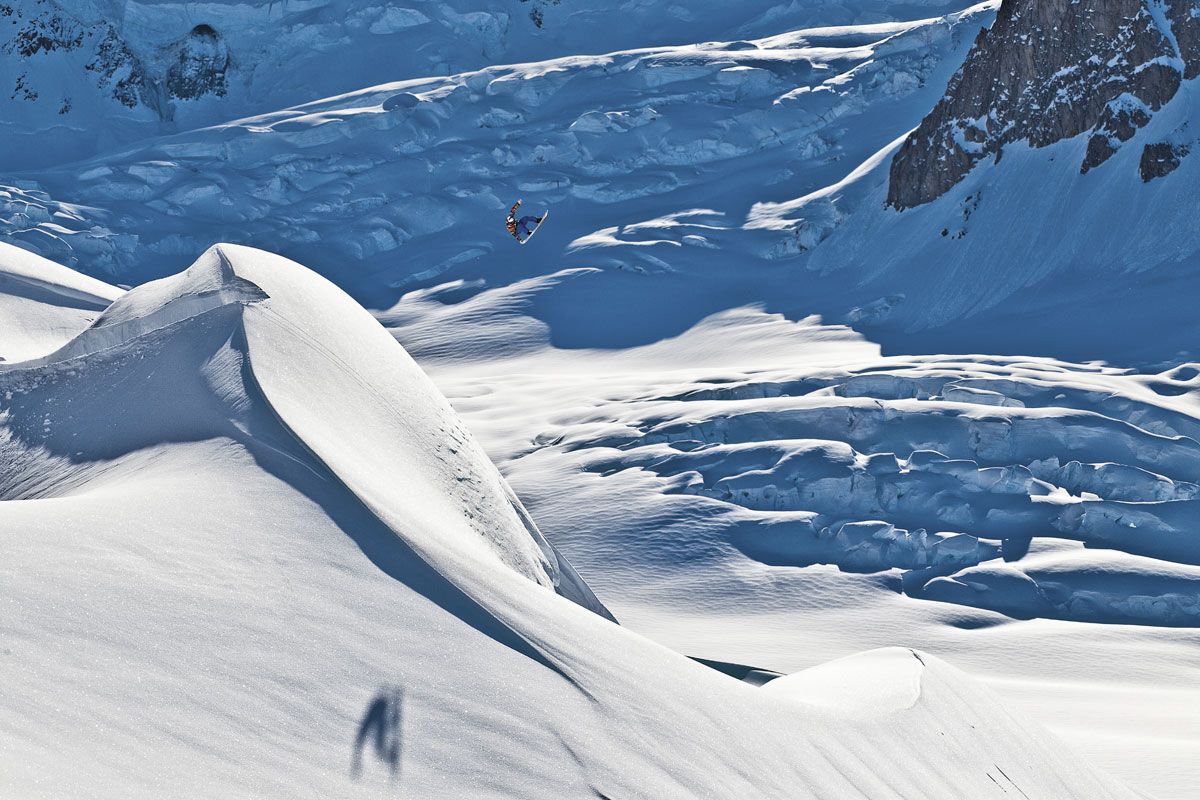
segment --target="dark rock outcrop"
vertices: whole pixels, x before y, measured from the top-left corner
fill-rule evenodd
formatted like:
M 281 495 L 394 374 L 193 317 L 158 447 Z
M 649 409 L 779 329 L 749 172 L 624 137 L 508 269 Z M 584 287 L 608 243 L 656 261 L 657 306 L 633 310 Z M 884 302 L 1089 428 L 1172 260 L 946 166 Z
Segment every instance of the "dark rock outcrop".
M 230 56 L 227 46 L 218 32 L 209 25 L 202 24 L 195 27 L 179 44 L 177 56 L 166 73 L 166 86 L 172 97 L 183 99 L 195 99 L 208 94 L 224 96 L 227 90 L 226 73 L 230 65 Z
M 887 204 L 901 210 L 936 200 L 958 182 L 984 158 L 1000 159 L 1005 145 L 1022 140 L 1037 148 L 1090 132 L 1082 173 L 1102 164 L 1177 93 L 1182 80 L 1200 74 L 1200 20 L 1193 0 L 1003 0 L 992 28 L 981 31 L 962 68 L 952 78 L 941 101 L 906 140 L 892 161 Z
M 111 26 L 105 26 L 104 33 L 98 37 L 93 56 L 84 68 L 95 74 L 98 87 L 103 90 L 108 90 L 114 100 L 129 108 L 135 108 L 140 102 L 157 109 L 157 105 L 150 101 L 156 97 L 151 80 L 143 63 Z
M 18 16 L 17 8 L 7 2 L 0 5 L 0 17 L 8 18 L 14 28 L 10 39 L 5 42 L 3 50 L 27 58 L 42 53 L 49 53 L 58 50 L 70 51 L 82 47 L 86 32 L 76 21 L 60 12 L 57 8 L 39 9 L 36 15 L 29 17 Z
M 30 68 L 18 74 L 9 97 L 35 103 L 40 97 L 38 86 L 42 64 L 33 61 L 51 54 L 81 51 L 87 54 L 83 68 L 91 77 L 96 88 L 130 110 L 140 106 L 150 109 L 162 120 L 170 120 L 174 113 L 171 100 L 178 99 L 192 100 L 206 95 L 225 96 L 232 61 L 228 47 L 218 32 L 209 25 L 198 25 L 162 53 L 139 54 L 109 22 L 76 16 L 78 8 L 72 4 L 47 0 L 0 0 L 0 55 L 22 62 L 30 61 Z M 70 113 L 71 104 L 57 93 L 53 99 L 62 115 Z
M 1188 155 L 1191 149 L 1188 145 L 1165 142 L 1155 142 L 1144 146 L 1139 165 L 1139 172 L 1143 182 L 1148 182 L 1156 178 L 1165 176 L 1179 167 L 1182 158 Z
M 1167 18 L 1170 22 L 1171 32 L 1185 65 L 1184 78 L 1189 80 L 1200 76 L 1200 5 L 1194 0 L 1165 0 Z

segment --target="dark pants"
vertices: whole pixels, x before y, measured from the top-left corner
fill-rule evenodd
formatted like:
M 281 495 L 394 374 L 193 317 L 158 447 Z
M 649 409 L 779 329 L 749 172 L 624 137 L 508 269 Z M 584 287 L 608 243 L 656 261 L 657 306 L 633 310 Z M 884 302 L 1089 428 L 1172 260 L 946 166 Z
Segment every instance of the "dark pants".
M 533 225 L 540 222 L 540 218 L 532 215 L 528 215 L 521 218 L 517 223 L 517 229 L 518 235 L 527 237 L 533 233 Z

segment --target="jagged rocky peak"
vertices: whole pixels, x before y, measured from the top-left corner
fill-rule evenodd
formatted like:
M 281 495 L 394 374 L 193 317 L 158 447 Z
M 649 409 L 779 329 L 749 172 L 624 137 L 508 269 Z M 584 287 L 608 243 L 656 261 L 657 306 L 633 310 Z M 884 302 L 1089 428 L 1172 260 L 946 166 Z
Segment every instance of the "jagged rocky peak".
M 935 200 L 960 181 L 979 161 L 990 157 L 999 160 L 1006 144 L 1024 140 L 1036 148 L 1090 132 L 1082 173 L 1102 164 L 1178 92 L 1182 80 L 1200 76 L 1200 7 L 1195 0 L 1003 0 L 992 28 L 982 30 L 962 67 L 951 79 L 943 98 L 902 145 L 891 165 L 887 205 L 902 210 Z

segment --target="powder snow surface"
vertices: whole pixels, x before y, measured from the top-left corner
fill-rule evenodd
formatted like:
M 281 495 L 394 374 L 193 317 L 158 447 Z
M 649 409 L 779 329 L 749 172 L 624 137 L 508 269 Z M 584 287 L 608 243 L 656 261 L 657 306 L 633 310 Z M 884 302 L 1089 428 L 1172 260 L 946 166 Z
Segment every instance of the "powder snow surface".
M 908 700 L 866 710 L 831 693 L 820 706 L 804 701 L 805 675 L 772 695 L 700 665 L 609 621 L 562 560 L 550 561 L 507 487 L 438 392 L 383 328 L 332 284 L 282 257 L 221 244 L 181 275 L 131 290 L 90 327 L 54 354 L 0 369 L 5 598 L 11 608 L 0 670 L 6 733 L 1 787 L 9 796 L 375 796 L 384 786 L 423 797 L 1000 797 L 1013 790 L 1064 798 L 1135 798 L 962 673 L 932 657 L 906 651 L 865 656 L 864 682 L 893 682 Z
M 599 3 L 430 3 L 412 14 L 367 1 L 210 5 L 90 2 L 87 14 L 116 13 L 131 41 L 157 49 L 219 6 L 236 63 L 229 96 L 181 103 L 171 124 L 111 115 L 72 88 L 96 138 L 61 129 L 56 109 L 16 106 L 7 132 L 89 158 L 0 178 L 0 595 L 10 606 L 1 663 L 0 795 L 349 796 L 393 790 L 419 797 L 1129 797 L 1190 798 L 1200 777 L 1200 538 L 1200 367 L 1194 339 L 1196 154 L 1168 176 L 1143 184 L 1136 163 L 1142 139 L 1187 143 L 1198 125 L 1193 80 L 1107 163 L 1081 177 L 1082 138 L 1035 150 L 1018 143 L 931 204 L 900 213 L 883 207 L 890 154 L 935 102 L 997 4 L 725 4 L 718 10 L 627 3 L 622 24 L 595 33 Z M 514 199 L 555 214 L 529 247 L 516 248 L 501 224 Z M 678 653 L 791 673 L 760 691 L 698 666 Z M 34 75 L 50 86 L 76 86 L 75 55 L 39 54 Z

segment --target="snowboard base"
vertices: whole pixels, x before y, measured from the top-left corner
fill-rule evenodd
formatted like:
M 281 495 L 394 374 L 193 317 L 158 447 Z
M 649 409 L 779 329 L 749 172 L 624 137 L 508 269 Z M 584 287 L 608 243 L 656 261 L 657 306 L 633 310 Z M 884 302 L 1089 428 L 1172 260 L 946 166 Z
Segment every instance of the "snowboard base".
M 529 241 L 545 222 L 548 217 L 548 208 L 541 216 L 541 220 L 523 240 L 518 240 L 521 245 L 523 245 Z

